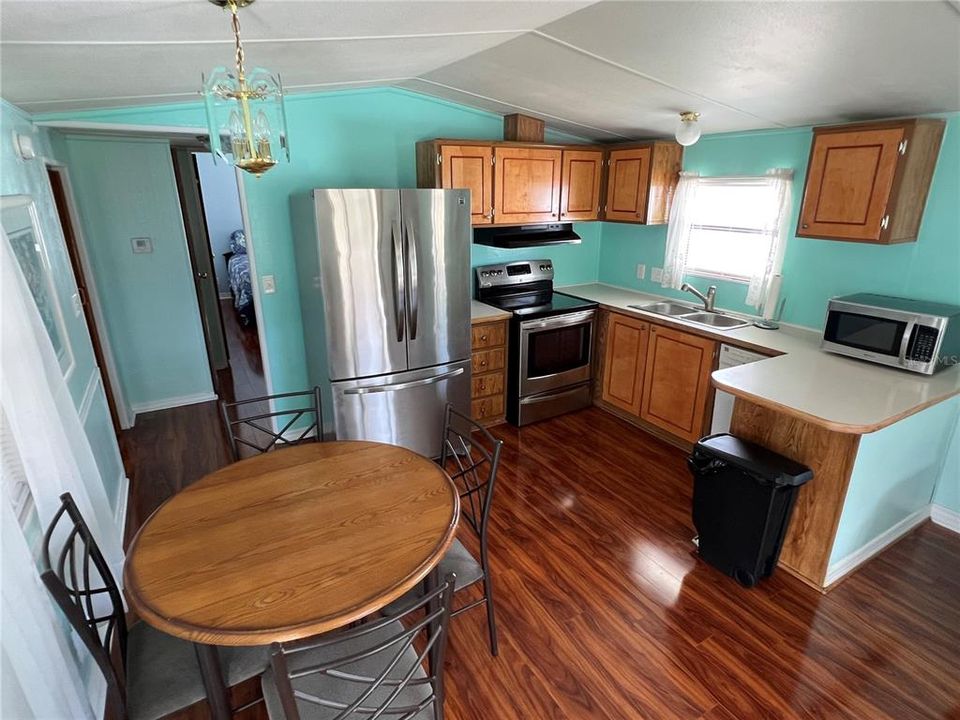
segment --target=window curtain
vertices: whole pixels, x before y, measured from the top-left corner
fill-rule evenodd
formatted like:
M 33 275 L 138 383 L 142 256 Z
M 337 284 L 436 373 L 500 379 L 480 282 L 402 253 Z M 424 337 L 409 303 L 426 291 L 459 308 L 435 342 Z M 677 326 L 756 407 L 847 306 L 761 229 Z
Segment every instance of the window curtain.
M 758 308 L 766 297 L 773 277 L 781 271 L 786 247 L 787 227 L 791 207 L 793 170 L 781 168 L 769 170 L 766 175 L 771 191 L 771 212 L 763 229 L 769 238 L 768 252 L 764 265 L 750 278 L 746 300 L 746 304 Z
M 114 518 L 96 462 L 37 307 L 5 232 L 0 242 L 0 400 L 2 404 L 3 442 L 16 444 L 9 454 L 16 454 L 29 487 L 40 525 L 44 529 L 60 506 L 59 495 L 70 491 L 102 550 L 108 564 L 118 580 L 123 566 L 122 527 Z M 2 571 L 3 652 L 31 704 L 37 703 L 38 717 L 92 717 L 86 690 L 79 676 L 76 657 L 71 657 L 61 614 L 39 580 L 37 563 L 29 548 L 39 549 L 39 538 L 25 538 L 12 507 L 9 493 L 3 492 Z M 59 715 L 41 711 L 49 702 L 57 702 Z M 47 696 L 36 698 L 38 685 L 49 684 Z
M 695 199 L 700 179 L 699 174 L 694 172 L 682 172 L 674 194 L 669 217 L 663 270 L 661 284 L 664 288 L 680 289 L 686 270 L 691 227 L 690 215 Z

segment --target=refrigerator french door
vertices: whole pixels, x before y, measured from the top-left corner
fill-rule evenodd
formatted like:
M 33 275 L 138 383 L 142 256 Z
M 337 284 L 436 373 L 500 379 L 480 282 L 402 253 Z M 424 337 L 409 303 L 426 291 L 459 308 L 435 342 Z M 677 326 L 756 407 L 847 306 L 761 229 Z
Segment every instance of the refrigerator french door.
M 430 457 L 439 455 L 444 407 L 448 401 L 465 414 L 469 412 L 470 380 L 470 208 L 468 190 L 388 190 L 340 189 L 314 191 L 320 271 L 325 320 L 328 374 L 333 392 L 335 430 L 339 439 L 369 439 L 401 445 Z

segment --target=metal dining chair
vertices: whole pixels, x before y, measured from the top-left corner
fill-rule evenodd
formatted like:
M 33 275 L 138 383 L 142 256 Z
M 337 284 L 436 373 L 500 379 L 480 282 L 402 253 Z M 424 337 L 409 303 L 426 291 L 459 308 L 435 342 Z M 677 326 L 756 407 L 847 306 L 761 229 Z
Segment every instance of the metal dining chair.
M 484 427 L 454 409 L 449 403 L 445 411 L 441 454 L 437 461 L 447 472 L 456 486 L 461 500 L 461 517 L 479 539 L 480 558 L 479 562 L 457 537 L 438 565 L 440 574 L 454 573 L 456 577 L 455 593 L 480 582 L 483 589 L 481 597 L 452 611 L 453 616 L 486 604 L 490 649 L 493 656 L 498 654 L 497 630 L 488 552 L 489 518 L 503 440 L 497 439 Z M 389 605 L 388 612 L 395 606 Z
M 315 387 L 311 390 L 270 395 L 233 402 L 221 401 L 220 406 L 225 429 L 229 439 L 234 460 L 241 460 L 240 446 L 250 448 L 257 453 L 267 452 L 276 448 L 323 440 L 323 423 L 321 393 L 320 387 Z M 304 428 L 301 421 L 309 422 Z
M 451 601 L 456 579 L 449 574 L 427 593 L 406 602 L 397 611 L 344 631 L 298 641 L 273 644 L 271 665 L 262 678 L 264 699 L 270 720 L 367 720 L 374 718 L 397 720 L 443 720 L 443 671 Z
M 128 631 L 120 591 L 97 544 L 70 494 L 65 492 L 61 497 L 61 505 L 47 529 L 43 540 L 41 579 L 70 624 L 94 659 L 107 684 L 107 708 L 117 708 L 119 717 L 134 720 L 156 720 L 207 698 L 193 644 L 162 633 L 143 622 L 136 623 Z M 268 647 L 251 648 L 222 648 L 221 662 L 228 685 L 234 685 L 261 673 L 268 664 Z M 119 653 L 119 668 L 113 661 L 114 642 Z

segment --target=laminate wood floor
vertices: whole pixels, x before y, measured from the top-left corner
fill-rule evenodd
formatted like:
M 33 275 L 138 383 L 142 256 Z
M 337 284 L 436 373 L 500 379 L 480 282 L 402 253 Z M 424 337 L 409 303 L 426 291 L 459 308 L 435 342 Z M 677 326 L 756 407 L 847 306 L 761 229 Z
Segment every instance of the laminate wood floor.
M 520 429 L 501 425 L 492 431 L 506 441 L 492 517 L 490 545 L 500 633 L 500 657 L 490 658 L 482 608 L 454 618 L 447 663 L 447 720 L 561 720 L 663 718 L 714 720 L 777 718 L 877 720 L 960 718 L 960 536 L 927 523 L 883 553 L 825 597 L 782 572 L 749 591 L 698 560 L 692 549 L 691 481 L 682 452 L 595 408 Z M 194 417 L 169 416 L 171 425 L 186 423 L 165 448 L 128 447 L 144 470 L 166 479 L 171 491 L 188 484 L 227 457 L 191 430 L 207 422 L 204 406 L 193 406 Z M 157 489 L 136 501 L 149 506 L 159 500 Z

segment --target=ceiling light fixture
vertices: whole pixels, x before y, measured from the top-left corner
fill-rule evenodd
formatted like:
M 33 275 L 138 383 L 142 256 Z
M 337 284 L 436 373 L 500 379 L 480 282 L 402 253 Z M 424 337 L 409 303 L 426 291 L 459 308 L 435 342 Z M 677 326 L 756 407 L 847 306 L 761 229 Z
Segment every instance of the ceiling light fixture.
M 214 4 L 230 11 L 235 42 L 235 68 L 217 67 L 210 74 L 209 78 L 203 76 L 201 93 L 205 99 L 210 146 L 216 162 L 217 156 L 258 177 L 275 165 L 280 158 L 289 162 L 289 150 L 282 82 L 279 77 L 260 67 L 254 68 L 247 76 L 244 66 L 244 50 L 241 42 L 238 9 L 251 4 L 255 0 L 208 0 Z
M 698 122 L 701 113 L 690 111 L 685 111 L 680 113 L 680 120 L 675 132 L 675 136 L 678 143 L 684 146 L 689 146 L 695 144 L 701 136 L 701 128 Z

